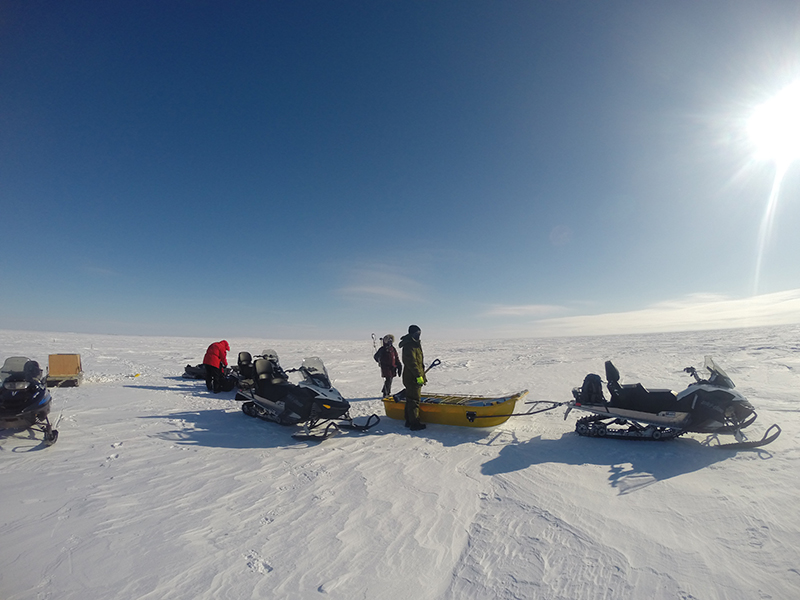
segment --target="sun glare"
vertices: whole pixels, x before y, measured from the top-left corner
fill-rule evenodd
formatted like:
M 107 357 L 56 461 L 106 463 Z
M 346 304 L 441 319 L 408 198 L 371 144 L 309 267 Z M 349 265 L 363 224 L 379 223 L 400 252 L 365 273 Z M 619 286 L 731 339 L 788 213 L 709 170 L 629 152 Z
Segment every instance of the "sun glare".
M 800 82 L 795 82 L 772 98 L 756 108 L 748 123 L 748 132 L 756 147 L 759 157 L 775 161 L 779 167 L 785 167 L 793 161 L 800 158 Z
M 760 227 L 754 284 L 754 294 L 758 294 L 758 289 L 764 255 L 770 235 L 783 179 L 792 162 L 800 158 L 800 80 L 784 89 L 773 98 L 756 108 L 748 123 L 748 131 L 756 147 L 757 157 L 775 161 L 775 174 L 772 187 L 763 219 Z

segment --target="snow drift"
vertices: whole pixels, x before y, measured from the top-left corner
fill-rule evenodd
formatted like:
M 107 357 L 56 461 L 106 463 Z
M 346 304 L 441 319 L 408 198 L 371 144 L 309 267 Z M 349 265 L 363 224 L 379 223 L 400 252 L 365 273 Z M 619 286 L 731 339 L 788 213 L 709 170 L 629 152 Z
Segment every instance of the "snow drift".
M 86 377 L 81 387 L 53 390 L 52 418 L 59 421 L 59 442 L 48 449 L 26 432 L 0 431 L 0 596 L 6 600 L 75 599 L 411 598 L 418 599 L 545 598 L 549 600 L 794 598 L 800 590 L 799 440 L 800 326 L 690 333 L 582 338 L 440 342 L 423 338 L 426 357 L 444 362 L 429 374 L 429 390 L 496 395 L 528 387 L 530 400 L 565 400 L 588 372 L 601 372 L 604 359 L 613 359 L 625 379 L 676 390 L 688 382 L 681 370 L 711 353 L 759 412 L 752 436 L 778 421 L 784 434 L 768 448 L 737 452 L 704 446 L 708 436 L 693 434 L 665 443 L 581 438 L 574 433 L 575 415 L 564 420 L 560 411 L 513 419 L 496 428 L 476 429 L 432 425 L 415 435 L 388 417 L 367 434 L 349 432 L 317 445 L 293 441 L 290 429 L 244 416 L 233 392 L 211 395 L 202 383 L 180 377 L 185 364 L 198 362 L 210 340 L 0 331 L 0 356 L 24 355 L 46 364 L 49 352 L 80 352 Z M 372 343 L 229 339 L 233 353 L 275 347 L 284 366 L 297 366 L 304 356 L 321 356 L 338 390 L 351 402 L 353 416 L 382 413 L 380 372 L 372 359 Z

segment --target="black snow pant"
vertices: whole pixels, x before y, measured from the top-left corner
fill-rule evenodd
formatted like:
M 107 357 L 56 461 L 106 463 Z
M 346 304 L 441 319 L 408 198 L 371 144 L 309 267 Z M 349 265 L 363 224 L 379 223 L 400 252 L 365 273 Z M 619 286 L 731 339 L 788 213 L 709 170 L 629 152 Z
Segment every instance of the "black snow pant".
M 206 375 L 206 385 L 208 390 L 217 393 L 221 391 L 225 378 L 220 368 L 205 363 Z
M 385 399 L 391 396 L 391 392 L 393 377 L 386 377 L 382 390 L 382 394 Z

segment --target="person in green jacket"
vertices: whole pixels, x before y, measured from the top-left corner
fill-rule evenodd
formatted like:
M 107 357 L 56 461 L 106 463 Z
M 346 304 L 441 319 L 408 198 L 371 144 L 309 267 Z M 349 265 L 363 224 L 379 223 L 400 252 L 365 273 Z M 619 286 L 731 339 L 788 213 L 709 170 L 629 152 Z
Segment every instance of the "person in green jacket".
M 417 325 L 411 325 L 408 330 L 408 334 L 402 337 L 398 345 L 402 351 L 402 359 L 403 365 L 402 378 L 405 389 L 405 426 L 414 431 L 425 429 L 426 425 L 420 422 L 420 411 L 419 406 L 421 395 L 421 388 L 427 381 L 423 362 L 424 358 L 420 340 L 421 330 Z

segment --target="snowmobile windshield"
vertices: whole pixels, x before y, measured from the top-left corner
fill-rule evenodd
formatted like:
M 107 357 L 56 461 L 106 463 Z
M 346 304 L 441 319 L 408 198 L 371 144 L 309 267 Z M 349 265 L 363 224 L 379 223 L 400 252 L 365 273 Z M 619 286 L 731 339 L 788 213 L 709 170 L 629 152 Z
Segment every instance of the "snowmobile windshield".
M 728 375 L 716 364 L 711 356 L 705 356 L 705 368 L 709 371 L 710 375 L 708 382 L 717 386 L 731 389 L 735 388 L 735 385 Z
M 278 355 L 276 351 L 272 349 L 264 349 L 262 352 L 261 357 L 271 361 L 276 364 L 279 364 L 279 359 Z
M 308 357 L 303 360 L 301 367 L 301 371 L 305 380 L 312 384 L 326 388 L 332 387 L 330 381 L 328 373 L 320 358 L 316 357 Z
M 0 370 L 0 382 L 4 382 L 10 375 L 23 375 L 25 372 L 25 365 L 31 361 L 27 357 L 17 356 L 6 358 Z

